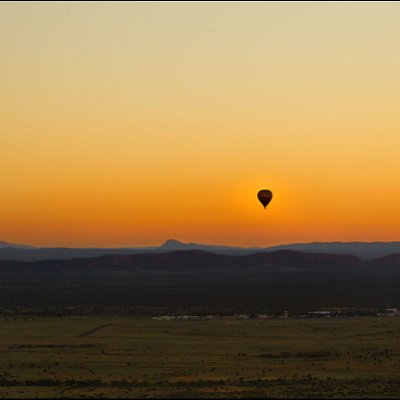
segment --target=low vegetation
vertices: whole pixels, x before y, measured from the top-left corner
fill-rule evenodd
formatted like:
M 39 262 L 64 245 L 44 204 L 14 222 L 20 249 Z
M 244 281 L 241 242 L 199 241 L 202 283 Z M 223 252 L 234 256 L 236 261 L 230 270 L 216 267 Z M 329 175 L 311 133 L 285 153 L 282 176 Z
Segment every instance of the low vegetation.
M 77 318 L 3 317 L 0 321 L 0 398 L 89 397 L 177 398 L 296 397 L 375 397 L 384 398 L 397 397 L 400 389 L 400 318 L 380 317 L 293 319 L 254 319 L 246 320 L 228 319 L 191 321 L 98 317 Z

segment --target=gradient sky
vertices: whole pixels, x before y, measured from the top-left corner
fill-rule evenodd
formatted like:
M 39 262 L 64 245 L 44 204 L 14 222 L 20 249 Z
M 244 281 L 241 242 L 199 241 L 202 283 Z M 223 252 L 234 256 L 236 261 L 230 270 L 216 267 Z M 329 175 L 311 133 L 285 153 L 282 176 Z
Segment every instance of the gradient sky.
M 312 241 L 400 241 L 400 2 L 234 2 L 230 3 L 198 2 L 112 2 L 0 2 L 0 240 L 52 246 L 136 246 L 160 244 L 166 239 L 249 246 Z M 256 198 L 258 189 L 268 188 L 275 194 L 266 212 Z

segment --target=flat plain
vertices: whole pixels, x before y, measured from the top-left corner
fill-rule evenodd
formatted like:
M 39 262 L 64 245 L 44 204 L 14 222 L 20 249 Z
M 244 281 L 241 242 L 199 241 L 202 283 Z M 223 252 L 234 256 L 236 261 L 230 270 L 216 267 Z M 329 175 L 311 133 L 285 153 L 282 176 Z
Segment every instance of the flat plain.
M 0 321 L 0 398 L 99 397 L 163 398 L 268 397 L 338 397 L 375 397 L 384 398 L 397 397 L 400 392 L 400 318 L 383 317 L 256 319 L 243 320 L 232 318 L 201 320 L 165 320 L 101 317 L 22 318 L 2 317 Z

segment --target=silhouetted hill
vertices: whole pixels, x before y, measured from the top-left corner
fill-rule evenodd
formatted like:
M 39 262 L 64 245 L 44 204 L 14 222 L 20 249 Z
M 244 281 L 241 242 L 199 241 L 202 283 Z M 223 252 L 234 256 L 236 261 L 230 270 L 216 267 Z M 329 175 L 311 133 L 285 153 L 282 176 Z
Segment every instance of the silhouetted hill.
M 161 245 L 161 248 L 173 251 L 174 250 L 186 250 L 188 246 L 188 245 L 184 243 L 174 239 L 167 239 L 165 243 Z
M 256 250 L 260 251 L 263 249 L 251 248 L 235 247 L 231 246 L 211 245 L 205 244 L 191 243 L 184 243 L 180 241 L 173 239 L 169 239 L 159 248 L 160 250 L 177 251 L 200 250 L 211 252 L 224 254 L 233 255 L 252 252 Z
M 273 246 L 268 249 L 269 251 L 286 250 L 290 250 L 302 252 L 339 254 L 346 254 L 368 259 L 377 258 L 396 253 L 400 253 L 400 242 L 396 241 L 397 242 L 325 242 L 303 243 L 281 245 Z

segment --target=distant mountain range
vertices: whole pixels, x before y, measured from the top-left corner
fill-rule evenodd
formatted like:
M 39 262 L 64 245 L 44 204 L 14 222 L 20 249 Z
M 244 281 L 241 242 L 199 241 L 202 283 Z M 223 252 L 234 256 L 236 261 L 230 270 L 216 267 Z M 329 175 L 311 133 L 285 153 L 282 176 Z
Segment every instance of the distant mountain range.
M 388 267 L 400 268 L 400 253 L 371 260 L 362 259 L 352 255 L 327 254 L 319 253 L 304 253 L 288 250 L 256 253 L 244 255 L 227 255 L 208 252 L 201 250 L 186 250 L 157 253 L 148 253 L 125 255 L 105 255 L 100 257 L 57 260 L 45 260 L 33 262 L 6 260 L 0 261 L 0 272 L 7 271 L 11 272 L 24 271 L 38 272 L 77 271 L 87 272 L 104 271 L 114 272 L 123 271 L 172 271 L 176 272 L 205 271 L 245 271 L 250 269 L 269 270 L 276 272 L 281 269 L 288 270 L 316 269 L 323 272 L 330 268 L 336 271 L 343 269 L 347 272 L 351 270 L 362 272 L 370 268 L 374 269 Z
M 91 258 L 106 255 L 124 255 L 144 253 L 161 253 L 175 251 L 200 250 L 217 254 L 232 255 L 243 255 L 264 252 L 273 252 L 281 250 L 288 250 L 306 253 L 321 253 L 351 255 L 366 259 L 372 259 L 386 256 L 391 254 L 400 253 L 400 242 L 323 242 L 287 244 L 268 247 L 240 247 L 191 243 L 185 243 L 172 239 L 168 239 L 162 246 L 142 247 L 106 248 L 78 248 L 56 247 L 37 247 L 20 244 L 16 244 L 0 241 L 0 260 L 39 261 L 43 260 L 58 259 Z
M 400 253 L 372 259 L 364 259 L 351 255 L 297 252 L 289 250 L 230 255 L 200 250 L 168 250 L 150 253 L 104 255 L 100 257 L 33 261 L 0 260 L 0 312 L 44 313 L 44 315 L 62 315 L 70 313 L 89 313 L 116 312 L 125 315 L 202 314 L 264 313 L 269 312 L 320 310 L 326 307 L 346 307 L 379 308 L 400 306 Z
M 36 248 L 34 246 L 19 244 L 15 244 L 4 241 L 0 241 L 0 249 L 6 248 L 10 248 L 10 247 L 18 249 L 32 249 Z
M 272 252 L 282 250 L 289 250 L 308 253 L 346 254 L 368 259 L 380 257 L 396 253 L 400 253 L 400 241 L 386 242 L 323 242 L 301 243 L 286 244 L 267 247 L 240 247 L 209 245 L 193 243 L 183 243 L 173 239 L 169 239 L 159 248 L 171 250 L 201 250 L 225 254 L 245 254 L 261 252 Z

